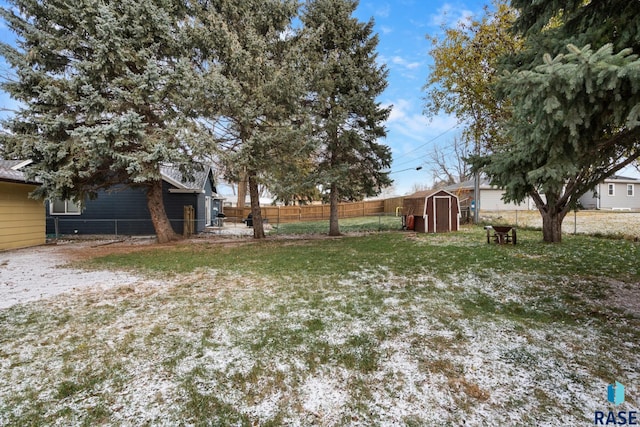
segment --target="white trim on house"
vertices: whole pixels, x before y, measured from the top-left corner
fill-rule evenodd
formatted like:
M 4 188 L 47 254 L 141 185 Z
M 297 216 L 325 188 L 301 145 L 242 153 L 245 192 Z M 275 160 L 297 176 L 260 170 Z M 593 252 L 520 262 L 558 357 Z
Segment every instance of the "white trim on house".
M 51 215 L 60 215 L 78 216 L 82 214 L 82 203 L 76 203 L 70 200 L 51 199 L 49 202 L 49 210 Z M 56 203 L 64 203 L 64 211 L 55 211 Z M 73 206 L 77 211 L 73 210 L 69 211 L 69 203 L 73 204 Z
M 176 187 L 178 188 L 176 189 L 187 189 L 187 187 L 182 183 L 172 178 L 165 174 L 161 174 L 163 180 Z
M 34 161 L 29 159 L 30 160 L 25 160 L 11 167 L 12 170 L 17 171 L 23 167 L 30 165 Z
M 205 196 L 205 225 L 207 226 L 211 226 L 212 224 L 212 200 L 210 196 Z

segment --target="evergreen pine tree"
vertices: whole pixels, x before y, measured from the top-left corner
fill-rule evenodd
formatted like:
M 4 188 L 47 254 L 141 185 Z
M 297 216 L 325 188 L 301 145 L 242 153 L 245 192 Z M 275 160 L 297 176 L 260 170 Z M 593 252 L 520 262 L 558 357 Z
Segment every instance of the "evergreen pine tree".
M 211 100 L 212 115 L 217 115 L 217 136 L 224 141 L 220 157 L 230 178 L 237 182 L 248 181 L 255 238 L 265 238 L 259 199 L 259 185 L 267 183 L 283 169 L 286 162 L 295 162 L 295 158 L 308 156 L 308 145 L 303 137 L 305 131 L 304 116 L 300 111 L 301 100 L 304 94 L 304 73 L 301 61 L 303 57 L 297 51 L 297 41 L 291 26 L 292 19 L 296 16 L 298 5 L 295 0 L 247 0 L 240 2 L 233 0 L 217 0 L 206 4 L 199 14 L 203 30 L 201 40 L 206 61 L 216 64 L 219 74 L 214 73 L 209 81 L 214 93 L 223 95 Z
M 640 3 L 614 0 L 595 2 L 559 2 L 552 0 L 534 2 L 514 0 L 512 4 L 518 8 L 520 17 L 516 25 L 525 39 L 525 49 L 506 58 L 508 71 L 498 84 L 499 95 L 512 103 L 513 118 L 504 126 L 511 142 L 492 155 L 472 159 L 476 168 L 482 167 L 494 184 L 504 187 L 507 200 L 522 201 L 528 194 L 532 197 L 543 219 L 543 239 L 547 242 L 560 242 L 562 221 L 569 210 L 577 206 L 579 197 L 593 188 L 599 182 L 631 163 L 640 156 L 640 62 L 638 54 Z
M 338 212 L 338 202 L 357 200 L 377 194 L 391 182 L 385 170 L 391 165 L 391 154 L 389 148 L 377 141 L 386 135 L 384 124 L 390 113 L 391 108 L 384 108 L 375 100 L 387 86 L 387 70 L 376 63 L 378 38 L 373 33 L 373 21 L 362 23 L 352 16 L 358 4 L 355 0 L 308 0 L 302 18 L 308 39 L 307 53 L 314 70 L 309 99 L 313 110 L 312 114 L 320 147 L 317 172 L 320 184 L 329 191 L 330 211 L 329 235 L 339 235 Z
M 7 44 L 0 45 L 0 52 L 15 71 L 16 80 L 5 82 L 2 86 L 21 106 L 20 112 L 5 122 L 4 149 L 6 154 L 34 160 L 29 175 L 38 177 L 43 184 L 34 195 L 42 197 L 82 200 L 116 184 L 146 188 L 148 206 L 159 242 L 165 242 L 177 238 L 167 218 L 162 199 L 162 182 L 159 168 L 162 163 L 177 163 L 188 176 L 195 145 L 189 143 L 198 132 L 190 116 L 199 85 L 191 60 L 185 34 L 188 10 L 185 2 L 170 0 L 124 0 L 113 2 L 82 0 L 77 2 L 10 0 L 11 7 L 0 9 L 1 16 L 18 37 L 17 48 Z

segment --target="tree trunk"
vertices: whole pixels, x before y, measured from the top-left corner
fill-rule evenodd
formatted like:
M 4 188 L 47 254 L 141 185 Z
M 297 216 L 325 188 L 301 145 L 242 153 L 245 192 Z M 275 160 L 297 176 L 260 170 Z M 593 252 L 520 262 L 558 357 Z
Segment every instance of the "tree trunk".
M 543 241 L 547 243 L 560 243 L 562 240 L 562 223 L 566 214 L 566 210 L 558 209 L 557 207 L 549 206 L 544 210 L 540 210 L 543 223 Z
M 261 210 L 259 198 L 259 193 L 258 184 L 254 173 L 248 173 L 248 179 L 253 223 L 254 239 L 263 239 L 266 237 L 264 232 L 263 219 L 261 214 Z
M 330 195 L 330 209 L 329 232 L 329 236 L 340 236 L 339 222 L 338 203 L 338 191 L 337 186 L 334 182 L 331 186 Z
M 241 176 L 240 181 L 238 184 L 237 205 L 238 208 L 241 209 L 245 207 L 245 203 L 247 188 L 247 176 L 246 172 L 243 172 Z
M 561 191 L 557 193 L 547 192 L 545 199 L 542 198 L 541 194 L 534 190 L 529 193 L 536 205 L 541 215 L 543 223 L 543 241 L 547 243 L 560 243 L 562 240 L 562 223 L 569 210 L 569 204 L 561 204 L 560 200 L 562 200 Z
M 543 241 L 549 243 L 557 243 L 561 242 L 561 223 L 558 216 L 553 214 L 549 212 L 541 212 L 542 219 L 543 223 Z
M 167 242 L 179 240 L 180 236 L 174 231 L 167 216 L 163 202 L 162 185 L 162 180 L 156 180 L 147 189 L 147 202 L 152 221 L 156 234 L 158 243 L 167 243 Z

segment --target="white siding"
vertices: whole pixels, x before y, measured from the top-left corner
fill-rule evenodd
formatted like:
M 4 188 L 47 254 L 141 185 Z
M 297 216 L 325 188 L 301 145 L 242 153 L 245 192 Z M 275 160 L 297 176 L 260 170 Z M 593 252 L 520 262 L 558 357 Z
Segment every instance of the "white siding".
M 599 185 L 601 190 L 600 209 L 627 210 L 633 210 L 640 209 L 640 197 L 638 197 L 638 191 L 640 188 L 638 183 L 624 182 L 613 183 L 614 187 L 614 194 L 610 196 L 608 189 L 608 183 Z M 628 185 L 633 186 L 633 195 L 628 195 Z
M 488 211 L 513 210 L 526 210 L 535 209 L 535 206 L 532 201 L 528 198 L 520 204 L 516 204 L 511 202 L 507 203 L 502 199 L 503 191 L 499 189 L 480 189 L 480 209 Z

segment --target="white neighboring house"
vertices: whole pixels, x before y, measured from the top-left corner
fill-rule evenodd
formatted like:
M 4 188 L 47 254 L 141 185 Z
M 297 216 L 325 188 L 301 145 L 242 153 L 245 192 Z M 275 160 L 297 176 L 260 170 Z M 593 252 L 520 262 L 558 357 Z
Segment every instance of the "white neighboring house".
M 584 209 L 623 210 L 640 210 L 640 194 L 637 193 L 640 191 L 640 180 L 628 177 L 614 175 L 600 183 L 591 191 L 584 194 L 579 200 Z
M 488 179 L 481 177 L 480 186 L 480 211 L 527 210 L 537 210 L 534 201 L 529 196 L 522 202 L 518 204 L 511 202 L 506 202 L 502 199 L 504 195 L 504 190 L 496 186 L 491 185 Z M 460 201 L 461 206 L 468 206 L 474 197 L 474 179 L 445 187 L 444 189 L 458 196 Z

